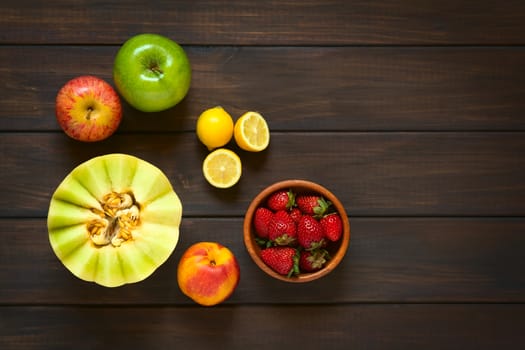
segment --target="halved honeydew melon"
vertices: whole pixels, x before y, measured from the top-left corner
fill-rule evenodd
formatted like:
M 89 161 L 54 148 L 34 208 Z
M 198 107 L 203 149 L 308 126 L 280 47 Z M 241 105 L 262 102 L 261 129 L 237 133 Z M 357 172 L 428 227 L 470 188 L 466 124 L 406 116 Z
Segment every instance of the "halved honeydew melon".
M 178 241 L 182 214 L 182 203 L 173 189 L 169 180 L 159 168 L 139 158 L 124 154 L 110 154 L 93 158 L 77 166 L 59 185 L 51 198 L 47 221 L 50 244 L 56 255 L 68 270 L 80 279 L 94 282 L 107 287 L 114 287 L 143 280 L 149 276 L 170 257 Z

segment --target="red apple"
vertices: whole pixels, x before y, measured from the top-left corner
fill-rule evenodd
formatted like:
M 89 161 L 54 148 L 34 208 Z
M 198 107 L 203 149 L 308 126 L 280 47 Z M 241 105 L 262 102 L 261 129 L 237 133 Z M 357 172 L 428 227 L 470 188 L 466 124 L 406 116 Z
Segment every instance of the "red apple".
M 103 80 L 94 76 L 87 75 L 77 77 L 67 82 L 58 92 L 55 106 L 57 121 L 66 134 L 76 140 L 89 142 L 98 141 L 105 139 L 114 133 L 118 127 L 122 118 L 122 109 L 120 99 L 113 87 Z
M 178 266 L 177 277 L 179 287 L 183 293 L 197 303 L 206 306 L 212 306 L 220 303 L 227 299 L 233 292 L 239 283 L 240 275 L 240 270 L 239 265 L 235 256 L 229 249 L 218 243 L 212 242 L 199 242 L 189 247 L 184 253 L 181 258 Z

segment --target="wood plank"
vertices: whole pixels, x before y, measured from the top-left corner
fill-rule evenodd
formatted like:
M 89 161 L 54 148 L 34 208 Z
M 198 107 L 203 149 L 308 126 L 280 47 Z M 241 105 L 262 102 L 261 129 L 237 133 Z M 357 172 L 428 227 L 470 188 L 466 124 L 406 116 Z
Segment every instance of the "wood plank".
M 124 104 L 124 119 L 119 130 L 123 132 L 138 131 L 194 131 L 197 116 L 205 109 L 217 105 L 225 107 L 235 119 L 247 110 L 258 110 L 267 118 L 272 130 L 345 130 L 349 131 L 420 130 L 525 130 L 525 99 L 525 71 L 522 67 L 525 57 L 524 48 L 404 47 L 331 47 L 327 48 L 281 47 L 186 47 L 193 69 L 193 79 L 189 94 L 181 104 L 163 113 L 147 114 L 141 113 Z M 6 82 L 0 102 L 0 130 L 17 131 L 60 130 L 53 114 L 56 93 L 65 82 L 78 75 L 93 74 L 112 82 L 112 65 L 118 46 L 0 46 L 0 80 Z M 35 61 L 26 57 L 39 57 Z
M 443 1 L 412 1 L 398 0 L 376 1 L 348 0 L 285 2 L 275 0 L 253 2 L 241 1 L 158 1 L 153 5 L 140 1 L 106 1 L 102 3 L 90 3 L 72 4 L 65 0 L 56 0 L 43 2 L 20 0 L 3 0 L 0 9 L 3 18 L 0 24 L 0 43 L 63 44 L 119 44 L 133 34 L 144 32 L 156 32 L 173 37 L 184 44 L 221 45 L 323 45 L 410 44 L 489 44 L 524 44 L 525 5 L 520 1 L 507 1 L 503 7 L 499 1 L 493 0 L 480 2 L 447 0 Z
M 225 305 L 256 304 L 328 304 L 369 302 L 376 303 L 447 303 L 475 303 L 479 302 L 502 303 L 525 303 L 525 256 L 523 252 L 525 245 L 525 219 L 423 218 L 371 218 L 351 217 L 351 243 L 347 254 L 340 265 L 331 274 L 320 280 L 302 285 L 290 284 L 272 279 L 259 270 L 246 251 L 242 236 L 242 218 L 189 218 L 183 217 L 179 243 L 171 257 L 149 278 L 139 283 L 113 289 L 101 287 L 78 279 L 68 272 L 56 258 L 48 242 L 45 219 L 1 219 L 0 223 L 3 228 L 0 250 L 0 280 L 5 281 L 0 290 L 0 305 L 15 305 L 79 304 L 88 305 L 190 305 L 194 303 L 180 292 L 176 279 L 176 267 L 184 251 L 191 245 L 200 241 L 216 241 L 230 248 L 238 259 L 241 270 L 241 281 L 234 294 L 226 301 Z
M 243 175 L 240 182 L 233 188 L 225 191 L 211 187 L 202 176 L 202 162 L 208 153 L 193 132 L 177 134 L 134 134 L 116 135 L 101 143 L 82 143 L 69 139 L 64 133 L 3 133 L 0 157 L 0 182 L 3 188 L 0 204 L 3 217 L 46 217 L 51 194 L 66 175 L 78 164 L 95 156 L 116 152 L 130 153 L 153 163 L 165 172 L 184 203 L 185 216 L 242 216 L 254 196 L 263 188 L 276 181 L 291 178 L 305 178 L 324 185 L 339 197 L 351 216 L 525 216 L 525 157 L 525 138 L 521 132 L 484 133 L 273 133 L 270 148 L 261 153 L 242 152 L 232 144 L 228 146 L 240 154 L 243 164 Z M 310 157 L 317 161 L 309 162 Z
M 454 349 L 477 349 L 513 348 L 525 341 L 522 327 L 525 321 L 525 305 L 390 305 L 347 305 L 335 307 L 317 306 L 281 307 L 263 306 L 246 306 L 207 308 L 183 308 L 170 306 L 154 308 L 17 307 L 0 308 L 0 347 L 7 349 L 39 349 L 45 344 L 57 349 L 132 348 L 164 349 L 169 348 L 200 349 L 222 347 L 230 349 L 264 348 L 339 349 Z

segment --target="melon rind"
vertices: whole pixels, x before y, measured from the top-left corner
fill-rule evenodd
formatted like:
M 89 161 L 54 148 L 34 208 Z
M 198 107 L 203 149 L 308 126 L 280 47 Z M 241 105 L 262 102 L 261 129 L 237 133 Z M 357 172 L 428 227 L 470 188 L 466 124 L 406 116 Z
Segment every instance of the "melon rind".
M 179 237 L 179 228 L 182 217 L 182 203 L 165 174 L 157 167 L 146 161 L 131 155 L 115 153 L 93 158 L 79 165 L 68 174 L 56 189 L 50 201 L 47 222 L 50 244 L 57 257 L 72 274 L 81 279 L 107 287 L 115 287 L 144 280 L 168 259 L 176 247 Z M 118 248 L 111 245 L 97 246 L 92 242 L 86 228 L 88 222 L 99 217 L 91 208 L 101 209 L 100 202 L 105 194 L 112 192 L 131 192 L 139 206 L 141 211 L 139 225 L 133 229 L 133 239 L 123 242 Z

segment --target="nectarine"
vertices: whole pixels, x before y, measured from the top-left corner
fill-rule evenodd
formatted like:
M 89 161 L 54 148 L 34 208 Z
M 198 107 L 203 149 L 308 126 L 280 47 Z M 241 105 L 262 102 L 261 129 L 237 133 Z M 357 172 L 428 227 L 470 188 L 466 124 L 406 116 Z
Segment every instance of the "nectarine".
M 177 276 L 178 285 L 183 293 L 197 303 L 206 306 L 212 306 L 220 303 L 227 299 L 233 292 L 239 283 L 240 277 L 240 269 L 236 258 L 230 250 L 221 244 L 214 242 L 198 242 L 189 247 L 183 254 L 178 265 Z

